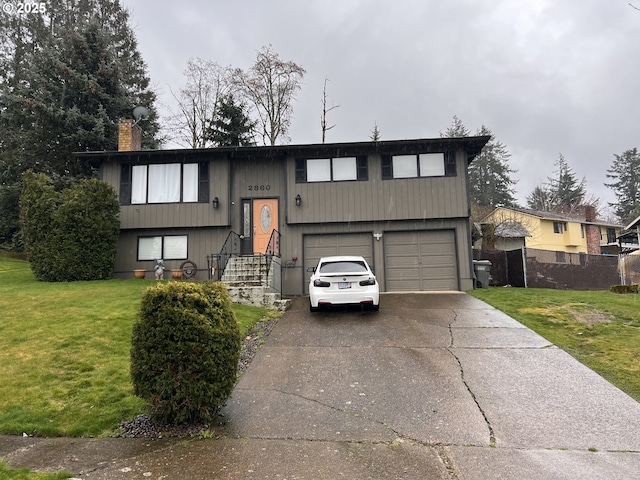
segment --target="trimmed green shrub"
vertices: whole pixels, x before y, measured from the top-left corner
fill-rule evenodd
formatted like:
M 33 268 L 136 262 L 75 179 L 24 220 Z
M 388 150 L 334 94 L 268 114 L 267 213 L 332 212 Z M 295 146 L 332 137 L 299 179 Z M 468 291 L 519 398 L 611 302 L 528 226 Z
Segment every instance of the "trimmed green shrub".
M 145 291 L 141 305 L 139 318 L 133 328 L 131 355 L 131 373 L 135 394 L 147 402 L 150 414 L 159 421 L 176 424 L 195 423 L 211 419 L 230 394 L 235 383 L 241 344 L 239 329 L 226 287 L 219 282 L 166 282 L 150 287 Z
M 640 284 L 633 284 L 629 285 L 612 285 L 609 290 L 613 293 L 623 294 L 630 293 L 635 293 L 635 294 L 639 293 L 640 288 Z
M 43 174 L 38 174 L 28 171 L 23 176 L 23 188 L 20 200 L 20 220 L 25 248 L 34 276 L 40 281 L 55 281 L 97 280 L 110 278 L 113 273 L 120 225 L 119 218 L 119 203 L 114 189 L 105 182 L 95 179 L 85 179 L 61 191 L 56 191 L 50 178 Z

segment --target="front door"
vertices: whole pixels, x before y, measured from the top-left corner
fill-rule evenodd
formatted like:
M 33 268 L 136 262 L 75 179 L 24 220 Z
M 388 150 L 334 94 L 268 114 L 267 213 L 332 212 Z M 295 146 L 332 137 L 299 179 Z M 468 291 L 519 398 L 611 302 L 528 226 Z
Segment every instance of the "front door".
M 253 253 L 265 253 L 271 237 L 273 230 L 278 228 L 278 199 L 253 199 L 252 206 L 253 228 Z

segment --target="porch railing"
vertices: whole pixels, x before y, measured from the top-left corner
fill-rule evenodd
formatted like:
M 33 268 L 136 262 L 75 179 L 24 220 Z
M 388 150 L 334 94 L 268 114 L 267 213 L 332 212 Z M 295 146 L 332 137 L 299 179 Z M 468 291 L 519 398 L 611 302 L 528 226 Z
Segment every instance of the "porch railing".
M 281 235 L 279 231 L 274 229 L 272 232 L 270 239 L 265 251 L 265 255 L 269 256 L 273 256 L 280 257 L 280 239 Z
M 237 256 L 241 254 L 241 240 L 240 235 L 232 231 L 230 231 L 219 253 L 206 256 L 208 267 L 208 276 L 210 280 L 220 280 L 228 263 L 229 259 L 233 256 Z

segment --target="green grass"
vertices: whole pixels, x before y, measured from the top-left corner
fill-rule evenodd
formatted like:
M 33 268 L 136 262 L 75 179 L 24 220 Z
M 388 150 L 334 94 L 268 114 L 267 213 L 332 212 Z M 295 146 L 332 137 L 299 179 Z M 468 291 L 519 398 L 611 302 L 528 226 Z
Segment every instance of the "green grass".
M 70 478 L 74 476 L 73 474 L 65 471 L 62 472 L 52 473 L 34 472 L 26 468 L 16 468 L 18 469 L 9 468 L 4 462 L 0 460 L 0 479 L 7 480 L 61 480 Z
M 115 430 L 120 421 L 131 418 L 144 411 L 144 402 L 133 395 L 129 372 L 129 357 L 131 333 L 143 292 L 152 282 L 131 279 L 88 282 L 48 283 L 35 281 L 26 261 L 0 256 L 0 386 L 0 433 L 51 436 L 107 436 Z M 243 334 L 245 336 L 250 327 L 269 313 L 266 309 L 233 304 Z
M 496 288 L 473 290 L 469 293 L 511 316 L 567 352 L 640 402 L 640 294 L 616 294 L 606 291 L 571 291 L 544 289 Z

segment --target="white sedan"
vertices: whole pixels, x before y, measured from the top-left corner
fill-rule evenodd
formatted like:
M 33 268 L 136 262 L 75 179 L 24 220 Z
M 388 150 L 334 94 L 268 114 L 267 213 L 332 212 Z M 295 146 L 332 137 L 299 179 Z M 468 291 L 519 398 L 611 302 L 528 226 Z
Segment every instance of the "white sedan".
M 371 269 L 363 257 L 359 256 L 336 256 L 332 257 L 324 257 L 320 259 L 317 266 L 307 269 L 312 272 L 309 285 L 310 311 L 316 311 L 323 307 L 328 307 L 332 305 L 358 305 L 369 308 L 375 311 L 379 310 L 379 285 Z

